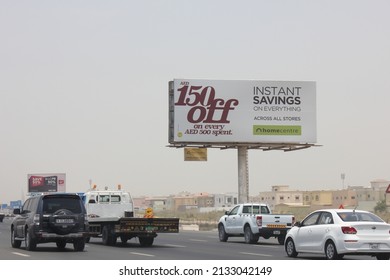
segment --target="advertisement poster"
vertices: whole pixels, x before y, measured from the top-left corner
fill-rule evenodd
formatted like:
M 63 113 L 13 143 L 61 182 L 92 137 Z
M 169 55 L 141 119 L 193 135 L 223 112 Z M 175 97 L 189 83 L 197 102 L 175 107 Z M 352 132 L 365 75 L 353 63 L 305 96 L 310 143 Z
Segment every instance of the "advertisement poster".
M 316 131 L 316 83 L 311 81 L 250 81 L 228 80 L 204 80 L 178 79 L 170 82 L 170 120 L 169 143 L 313 143 L 317 142 Z
M 65 192 L 66 190 L 66 175 L 63 173 L 54 173 L 52 174 L 28 174 L 28 191 L 29 193 L 40 192 Z

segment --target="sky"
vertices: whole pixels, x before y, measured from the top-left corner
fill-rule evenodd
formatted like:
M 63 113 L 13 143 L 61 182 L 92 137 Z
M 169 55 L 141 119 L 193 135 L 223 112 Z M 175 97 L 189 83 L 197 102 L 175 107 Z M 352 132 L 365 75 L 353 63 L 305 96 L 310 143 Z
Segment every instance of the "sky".
M 248 150 L 249 190 L 251 195 L 270 190 L 272 185 L 288 185 L 295 190 L 334 189 L 343 188 L 341 174 L 345 174 L 344 186 L 369 186 L 371 181 L 379 179 L 390 180 L 389 160 L 390 150 L 389 109 L 390 101 L 390 32 L 389 1 L 332 0 L 324 1 L 299 0 L 295 1 L 171 0 L 152 1 L 112 0 L 22 1 L 0 0 L 0 204 L 19 199 L 27 192 L 27 174 L 66 173 L 67 192 L 82 192 L 88 189 L 91 182 L 101 188 L 120 185 L 134 196 L 175 194 L 181 191 L 219 193 L 238 192 L 237 150 L 208 149 L 208 162 L 185 162 L 183 149 L 168 148 L 168 82 L 174 79 L 303 81 L 315 81 L 317 102 L 317 147 L 292 152 Z

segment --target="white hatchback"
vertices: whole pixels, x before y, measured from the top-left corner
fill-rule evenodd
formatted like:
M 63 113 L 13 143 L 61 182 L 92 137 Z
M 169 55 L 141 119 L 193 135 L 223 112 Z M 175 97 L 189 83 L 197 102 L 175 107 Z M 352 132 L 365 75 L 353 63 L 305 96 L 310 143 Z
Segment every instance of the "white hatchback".
M 370 255 L 374 256 L 379 260 L 390 260 L 390 225 L 374 214 L 366 211 L 347 209 L 324 209 L 312 212 L 301 222 L 297 222 L 292 229 L 290 229 L 285 238 L 285 251 L 289 257 L 297 257 L 298 253 L 314 253 L 325 254 L 326 259 L 341 259 L 345 254 L 356 255 Z

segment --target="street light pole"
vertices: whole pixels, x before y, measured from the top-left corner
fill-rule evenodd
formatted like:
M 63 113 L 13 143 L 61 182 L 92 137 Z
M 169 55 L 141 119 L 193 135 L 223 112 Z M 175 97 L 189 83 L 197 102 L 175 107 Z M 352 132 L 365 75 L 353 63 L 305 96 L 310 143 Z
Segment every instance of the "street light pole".
M 341 173 L 342 187 L 342 189 L 344 189 L 345 175 L 345 173 Z

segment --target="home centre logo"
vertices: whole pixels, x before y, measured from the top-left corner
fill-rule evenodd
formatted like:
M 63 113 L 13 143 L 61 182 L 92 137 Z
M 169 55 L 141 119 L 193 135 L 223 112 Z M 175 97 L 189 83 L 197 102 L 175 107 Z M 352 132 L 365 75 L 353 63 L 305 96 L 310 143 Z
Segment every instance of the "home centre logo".
M 302 130 L 301 126 L 279 125 L 253 125 L 253 135 L 270 135 L 291 136 L 298 136 L 302 135 Z
M 183 81 L 180 84 L 181 87 L 177 89 L 179 93 L 178 99 L 174 106 L 186 106 L 191 107 L 187 114 L 187 121 L 194 124 L 203 123 L 230 123 L 229 116 L 230 111 L 234 110 L 238 106 L 239 102 L 237 99 L 228 99 L 216 98 L 216 93 L 214 87 L 210 86 L 193 86 L 189 85 L 189 82 Z

